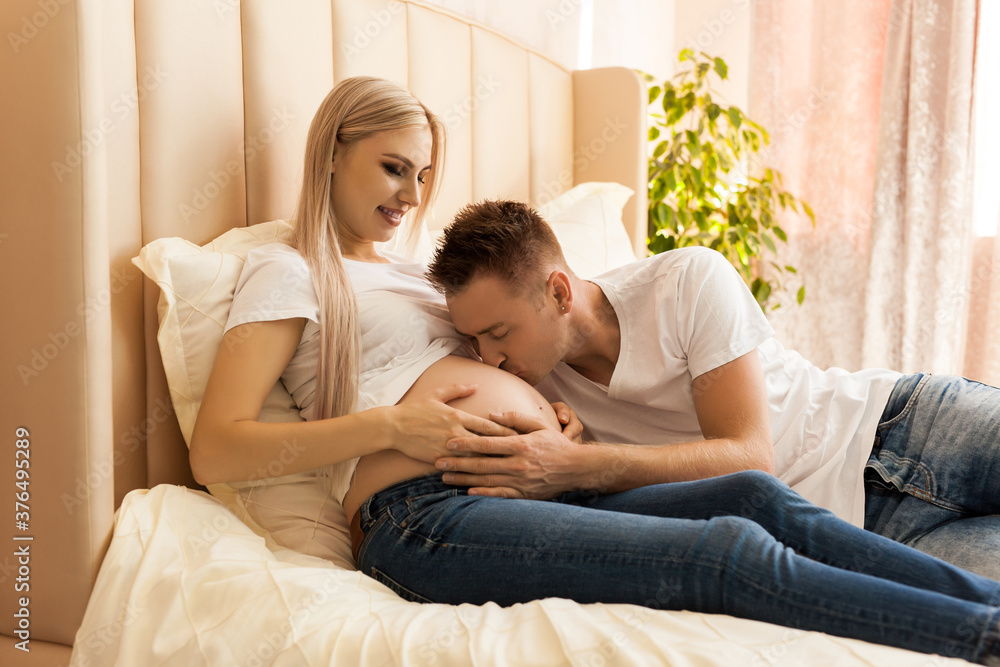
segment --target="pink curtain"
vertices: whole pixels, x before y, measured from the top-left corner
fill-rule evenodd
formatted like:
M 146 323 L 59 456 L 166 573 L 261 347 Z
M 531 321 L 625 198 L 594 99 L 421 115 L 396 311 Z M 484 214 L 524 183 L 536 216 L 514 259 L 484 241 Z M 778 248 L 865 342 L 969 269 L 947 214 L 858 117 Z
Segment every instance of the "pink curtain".
M 970 280 L 973 255 L 969 205 L 971 185 L 970 132 L 976 0 L 847 0 L 835 3 L 821 0 L 758 0 L 755 8 L 750 114 L 773 132 L 767 163 L 784 172 L 786 188 L 808 200 L 817 214 L 816 230 L 795 215 L 784 218 L 791 241 L 781 260 L 799 268 L 807 286 L 806 304 L 799 309 L 792 298 L 772 319 L 781 339 L 818 365 L 857 368 L 879 366 L 905 371 L 965 372 L 966 341 L 974 284 Z

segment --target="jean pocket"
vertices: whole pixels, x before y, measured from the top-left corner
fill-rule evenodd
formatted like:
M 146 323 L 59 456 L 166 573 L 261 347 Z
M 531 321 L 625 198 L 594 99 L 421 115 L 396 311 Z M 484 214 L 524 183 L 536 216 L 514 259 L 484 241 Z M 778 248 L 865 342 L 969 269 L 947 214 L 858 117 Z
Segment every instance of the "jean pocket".
M 405 498 L 406 510 L 411 517 L 432 505 L 436 503 L 458 495 L 459 493 L 458 489 L 450 489 L 443 491 L 437 491 L 416 496 L 412 496 Z
M 394 580 L 386 574 L 375 567 L 372 567 L 370 576 L 377 581 L 390 589 L 402 598 L 412 602 L 425 603 L 432 603 L 432 601 L 412 591 Z

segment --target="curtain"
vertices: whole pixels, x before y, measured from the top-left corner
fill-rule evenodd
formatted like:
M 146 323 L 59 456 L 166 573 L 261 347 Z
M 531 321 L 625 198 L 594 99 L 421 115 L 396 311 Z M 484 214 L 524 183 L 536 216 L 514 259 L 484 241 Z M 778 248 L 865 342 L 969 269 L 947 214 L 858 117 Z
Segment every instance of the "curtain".
M 772 317 L 780 338 L 819 366 L 888 367 L 903 371 L 964 372 L 972 293 L 971 174 L 971 110 L 977 0 L 848 0 L 842 3 L 758 0 L 755 10 L 751 116 L 775 131 L 765 162 L 784 172 L 786 188 L 806 199 L 817 213 L 816 230 L 796 216 L 785 216 L 791 242 L 781 260 L 800 268 L 808 291 L 804 307 L 786 306 Z
M 845 0 L 841 2 L 790 0 L 758 0 L 754 8 L 749 116 L 770 130 L 771 142 L 763 151 L 759 161 L 782 172 L 786 189 L 806 200 L 817 214 L 815 230 L 805 217 L 789 214 L 781 217 L 790 242 L 781 249 L 781 263 L 796 267 L 807 289 L 803 306 L 794 305 L 799 282 L 787 279 L 779 296 L 783 305 L 769 317 L 781 341 L 821 367 L 834 365 L 852 369 L 860 368 L 868 265 L 879 114 L 890 0 Z
M 971 142 L 973 65 L 975 52 L 976 0 L 897 0 L 893 5 L 886 54 L 871 235 L 872 244 L 865 310 L 863 365 L 895 367 L 903 371 L 960 372 L 963 367 L 969 308 L 972 254 L 971 195 L 972 177 Z

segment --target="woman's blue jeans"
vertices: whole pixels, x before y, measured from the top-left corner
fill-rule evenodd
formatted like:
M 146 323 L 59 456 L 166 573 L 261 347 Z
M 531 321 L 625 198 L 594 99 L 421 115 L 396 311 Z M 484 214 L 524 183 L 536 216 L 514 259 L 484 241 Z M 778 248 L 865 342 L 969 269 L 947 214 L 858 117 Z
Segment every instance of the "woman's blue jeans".
M 895 386 L 878 427 L 873 451 L 865 472 L 866 502 L 865 528 L 1000 582 L 1000 389 L 956 376 L 916 374 L 902 377 Z
M 568 494 L 555 501 L 511 500 L 467 495 L 464 489 L 442 483 L 436 473 L 395 484 L 372 496 L 360 508 L 363 538 L 358 555 L 359 568 L 409 600 L 458 604 L 494 602 L 503 606 L 548 597 L 570 598 L 579 602 L 632 603 L 654 608 L 726 614 L 1000 666 L 1000 585 L 840 520 L 810 503 L 767 473 L 748 471 L 701 481 L 651 486 L 606 496 Z

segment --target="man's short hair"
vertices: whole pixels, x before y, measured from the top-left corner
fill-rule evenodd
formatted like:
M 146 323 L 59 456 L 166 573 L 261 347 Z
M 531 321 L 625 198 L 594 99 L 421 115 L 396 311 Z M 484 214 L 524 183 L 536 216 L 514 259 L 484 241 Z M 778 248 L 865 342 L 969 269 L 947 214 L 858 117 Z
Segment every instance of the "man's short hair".
M 543 272 L 554 266 L 569 272 L 561 248 L 551 228 L 535 210 L 523 203 L 507 200 L 488 200 L 466 206 L 458 212 L 453 222 L 445 229 L 427 273 L 428 279 L 437 290 L 447 296 L 458 294 L 465 290 L 475 277 L 498 277 L 520 295 L 533 295 L 545 285 L 540 280 Z

